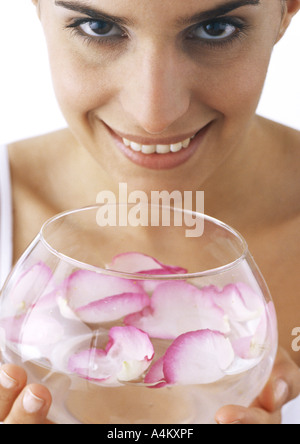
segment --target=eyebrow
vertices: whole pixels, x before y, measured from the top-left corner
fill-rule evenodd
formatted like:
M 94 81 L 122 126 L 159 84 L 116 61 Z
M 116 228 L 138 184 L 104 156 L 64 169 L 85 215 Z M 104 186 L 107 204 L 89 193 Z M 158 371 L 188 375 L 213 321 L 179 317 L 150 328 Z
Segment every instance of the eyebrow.
M 223 16 L 228 13 L 236 9 L 246 6 L 252 5 L 256 6 L 261 4 L 261 0 L 235 0 L 221 4 L 212 9 L 201 12 L 192 16 L 179 18 L 176 22 L 178 26 L 187 26 L 199 22 Z M 120 25 L 127 26 L 133 25 L 133 22 L 124 17 L 111 15 L 90 7 L 85 3 L 74 2 L 74 1 L 55 0 L 55 5 L 70 10 L 84 14 L 94 19 L 102 19 L 110 21 Z
M 210 19 L 221 17 L 236 9 L 250 5 L 257 6 L 261 4 L 261 0 L 232 0 L 234 1 L 227 2 L 215 7 L 215 8 L 196 14 L 192 16 L 180 18 L 176 23 L 181 26 L 186 26 L 197 22 L 206 21 Z
M 83 3 L 73 2 L 69 2 L 61 0 L 55 0 L 55 6 L 62 7 L 66 9 L 84 14 L 94 19 L 102 19 L 110 21 L 123 26 L 128 26 L 132 25 L 132 22 L 126 18 L 121 17 L 108 14 L 90 7 Z

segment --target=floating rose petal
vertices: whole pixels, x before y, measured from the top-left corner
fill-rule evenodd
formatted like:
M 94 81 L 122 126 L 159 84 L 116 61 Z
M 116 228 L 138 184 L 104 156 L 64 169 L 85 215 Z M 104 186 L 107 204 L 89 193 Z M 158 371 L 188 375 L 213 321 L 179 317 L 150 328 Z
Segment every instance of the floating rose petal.
M 183 274 L 188 273 L 186 269 L 176 266 L 166 265 L 151 257 L 140 253 L 133 252 L 131 253 L 124 253 L 119 255 L 114 258 L 109 266 L 110 269 L 126 273 L 154 274 L 158 275 L 169 274 Z
M 152 365 L 150 369 L 144 379 L 144 383 L 149 385 L 153 388 L 161 388 L 166 386 L 165 378 L 163 370 L 163 362 L 164 364 L 163 357 L 162 357 Z
M 157 287 L 152 296 L 150 306 L 138 313 L 127 316 L 123 322 L 127 325 L 132 325 L 148 333 L 150 337 L 169 339 L 173 339 L 186 332 L 206 329 L 215 330 L 225 333 L 229 331 L 227 319 L 223 310 L 216 305 L 211 297 L 194 286 L 181 281 L 172 281 L 162 284 Z
M 41 349 L 47 345 L 51 345 L 55 344 L 61 340 L 64 333 L 64 329 L 61 323 L 47 315 L 42 314 L 38 311 L 33 310 L 30 314 L 26 319 L 22 327 L 21 332 L 20 342 L 30 345 L 35 345 Z
M 20 277 L 10 292 L 9 304 L 5 303 L 5 312 L 1 313 L 4 317 L 17 314 L 20 315 L 24 313 L 42 296 L 52 278 L 52 272 L 48 266 L 41 262 L 40 262 L 25 271 Z
M 19 342 L 20 338 L 20 334 L 23 323 L 25 319 L 25 315 L 23 313 L 23 315 L 16 317 L 12 317 L 2 318 L 0 321 L 1 328 L 2 328 L 5 335 L 6 340 L 12 342 Z
M 247 336 L 249 337 L 244 337 L 233 340 L 232 343 L 233 348 L 236 355 L 243 359 L 250 359 L 251 352 L 251 348 L 253 337 L 254 336 Z
M 114 258 L 108 268 L 117 271 L 127 273 L 132 273 L 150 276 L 159 276 L 179 274 L 186 274 L 187 270 L 181 267 L 164 264 L 152 257 L 147 255 L 135 252 L 125 253 L 119 255 Z M 145 290 L 150 293 L 154 291 L 157 286 L 166 281 L 160 280 L 154 280 L 148 279 L 139 281 Z
M 271 301 L 264 312 L 261 316 L 258 323 L 256 328 L 252 336 L 244 337 L 237 338 L 232 340 L 232 344 L 235 351 L 236 355 L 244 359 L 254 359 L 260 356 L 265 350 L 267 346 L 266 341 L 267 333 L 270 328 L 270 342 L 269 347 L 273 347 L 273 344 L 277 343 L 277 336 L 273 337 L 273 331 L 275 331 L 276 324 L 276 316 L 274 319 L 274 305 Z
M 93 323 L 108 322 L 120 319 L 130 313 L 136 312 L 149 305 L 150 301 L 148 296 L 138 282 L 130 280 L 108 276 L 84 270 L 80 270 L 72 274 L 67 280 L 65 292 L 65 298 L 69 306 L 84 322 Z
M 151 342 L 147 334 L 133 327 L 113 327 L 109 333 L 109 342 L 104 350 L 95 349 L 85 350 L 71 356 L 68 366 L 69 371 L 76 373 L 86 379 L 102 381 L 108 384 L 119 385 L 119 381 L 129 381 L 140 377 L 149 366 L 154 355 L 154 350 Z
M 111 366 L 112 367 L 105 368 L 107 367 L 103 361 L 105 359 L 106 355 L 105 351 L 93 348 L 93 349 L 84 350 L 78 353 L 71 356 L 68 363 L 68 370 L 73 373 L 75 373 L 84 378 L 90 380 L 96 380 L 103 381 L 109 378 L 111 374 L 115 369 Z
M 125 316 L 143 309 L 145 307 L 150 303 L 149 297 L 143 293 L 125 293 L 118 295 L 105 298 L 91 303 L 85 306 L 79 308 L 75 311 L 83 321 L 89 323 L 101 323 L 108 322 L 120 319 Z
M 221 379 L 225 376 L 225 371 L 232 363 L 234 359 L 234 352 L 230 342 L 224 335 L 218 332 L 206 330 L 185 333 L 177 338 L 168 349 L 163 359 L 163 371 L 167 384 L 180 384 L 184 385 L 189 384 L 207 384 L 215 382 Z
M 203 291 L 210 295 L 218 306 L 220 306 L 227 313 L 231 331 L 229 336 L 237 356 L 243 359 L 255 359 L 262 353 L 263 347 L 267 332 L 267 313 L 263 297 L 256 293 L 247 285 L 243 283 L 228 284 L 222 289 L 212 286 L 203 288 Z
M 13 342 L 18 344 L 19 350 L 22 354 L 24 359 L 30 359 L 32 354 L 36 358 L 42 357 L 44 358 L 48 358 L 51 352 L 52 346 L 61 341 L 64 336 L 64 328 L 58 321 L 48 315 L 42 313 L 34 308 L 26 314 L 17 317 L 13 317 L 1 319 L 1 326 L 5 332 L 5 336 L 7 341 Z M 26 357 L 23 353 L 26 347 L 27 353 Z
M 203 291 L 210 295 L 214 299 L 215 303 L 225 311 L 231 321 L 238 322 L 246 322 L 260 317 L 264 313 L 265 309 L 263 298 L 253 291 L 250 287 L 243 283 L 237 283 L 235 284 L 229 284 L 220 290 L 216 287 L 212 286 L 203 288 Z

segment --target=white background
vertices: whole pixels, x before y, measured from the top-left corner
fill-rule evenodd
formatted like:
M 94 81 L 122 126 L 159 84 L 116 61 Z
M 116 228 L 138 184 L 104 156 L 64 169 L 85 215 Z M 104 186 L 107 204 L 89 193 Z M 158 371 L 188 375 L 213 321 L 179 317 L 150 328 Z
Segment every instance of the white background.
M 0 32 L 0 144 L 9 142 L 49 132 L 66 126 L 64 119 L 57 105 L 52 86 L 49 70 L 46 47 L 41 26 L 36 16 L 35 9 L 30 0 L 1 0 L 0 15 L 1 19 Z M 300 51 L 299 47 L 300 39 L 300 15 L 298 14 L 284 38 L 275 48 L 264 91 L 258 111 L 262 115 L 300 130 Z

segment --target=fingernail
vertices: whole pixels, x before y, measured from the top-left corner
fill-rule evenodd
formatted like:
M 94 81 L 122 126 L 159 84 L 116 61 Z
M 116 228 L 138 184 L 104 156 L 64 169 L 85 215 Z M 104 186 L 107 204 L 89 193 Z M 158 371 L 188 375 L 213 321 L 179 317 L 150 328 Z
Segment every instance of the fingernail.
M 27 413 L 35 413 L 39 411 L 43 406 L 44 404 L 44 400 L 36 396 L 32 393 L 30 389 L 27 389 L 27 390 L 23 398 L 23 406 Z
M 279 379 L 275 381 L 274 386 L 274 399 L 276 404 L 280 406 L 285 402 L 288 396 L 289 389 L 288 385 L 284 380 L 280 379 Z
M 1 369 L 0 372 L 0 383 L 3 388 L 7 389 L 11 389 L 17 386 L 17 381 L 9 376 L 5 371 Z
M 218 424 L 219 424 L 226 425 L 224 424 L 228 425 L 241 424 L 243 423 L 239 421 L 236 421 L 228 423 L 222 422 L 218 422 Z

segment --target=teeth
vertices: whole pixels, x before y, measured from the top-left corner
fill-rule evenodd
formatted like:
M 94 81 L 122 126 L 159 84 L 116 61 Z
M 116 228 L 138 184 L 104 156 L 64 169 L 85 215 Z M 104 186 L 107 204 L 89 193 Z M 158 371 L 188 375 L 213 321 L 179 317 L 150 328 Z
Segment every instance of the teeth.
M 123 138 L 123 142 L 126 146 L 130 146 L 130 141 L 127 139 Z
M 156 145 L 143 145 L 142 148 L 142 153 L 147 154 L 152 154 L 156 152 Z
M 132 142 L 130 144 L 131 149 L 132 149 L 137 152 L 140 152 L 142 149 L 142 145 Z
M 156 153 L 161 154 L 165 154 L 170 152 L 170 145 L 157 145 L 156 148 Z
M 183 147 L 183 143 L 176 143 L 178 144 L 174 144 L 170 146 L 170 148 L 171 152 L 179 152 Z
M 184 148 L 187 148 L 189 146 L 191 139 L 187 139 L 182 143 Z
M 176 153 L 184 149 L 188 148 L 189 145 L 191 141 L 194 137 L 192 137 L 178 143 L 169 145 L 142 145 L 131 141 L 127 139 L 123 139 L 123 142 L 125 146 L 130 147 L 133 151 L 137 152 L 141 152 L 144 154 L 151 154 L 155 153 L 159 154 Z

